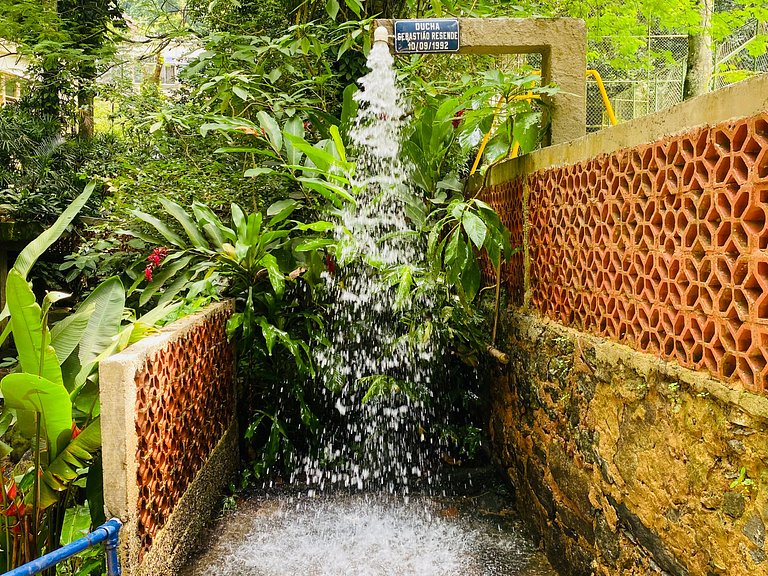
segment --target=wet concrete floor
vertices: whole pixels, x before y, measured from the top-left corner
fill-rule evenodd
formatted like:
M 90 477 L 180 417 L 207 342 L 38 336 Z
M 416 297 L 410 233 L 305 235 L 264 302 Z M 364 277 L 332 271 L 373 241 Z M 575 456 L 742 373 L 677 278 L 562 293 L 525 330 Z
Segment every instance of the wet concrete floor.
M 405 499 L 401 496 L 335 493 L 310 498 L 295 489 L 256 493 L 240 501 L 236 510 L 225 513 L 211 531 L 198 556 L 188 566 L 182 576 L 533 576 L 556 576 L 555 572 L 525 534 L 517 512 L 508 506 L 511 498 L 486 469 L 474 474 L 462 474 L 451 482 L 451 495 L 427 497 L 419 495 Z

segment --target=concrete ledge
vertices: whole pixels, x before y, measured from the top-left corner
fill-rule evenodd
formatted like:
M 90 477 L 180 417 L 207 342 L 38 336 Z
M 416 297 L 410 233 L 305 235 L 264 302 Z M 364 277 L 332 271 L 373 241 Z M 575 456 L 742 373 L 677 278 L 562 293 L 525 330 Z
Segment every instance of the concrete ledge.
M 223 434 L 210 452 L 202 465 L 191 480 L 177 500 L 164 502 L 170 512 L 164 525 L 157 531 L 148 550 L 142 550 L 139 535 L 139 506 L 140 498 L 138 477 L 139 463 L 137 421 L 139 405 L 137 380 L 147 364 L 187 339 L 198 329 L 215 319 L 222 323 L 234 308 L 232 302 L 222 302 L 211 305 L 199 313 L 181 319 L 163 328 L 159 333 L 143 339 L 122 352 L 101 362 L 99 366 L 105 513 L 124 522 L 120 540 L 124 575 L 129 576 L 142 574 L 175 575 L 186 560 L 199 533 L 215 508 L 215 503 L 231 474 L 238 467 L 236 418 L 221 422 Z M 219 382 L 220 386 L 234 386 L 234 382 Z M 194 354 L 205 354 L 205 349 L 194 349 Z

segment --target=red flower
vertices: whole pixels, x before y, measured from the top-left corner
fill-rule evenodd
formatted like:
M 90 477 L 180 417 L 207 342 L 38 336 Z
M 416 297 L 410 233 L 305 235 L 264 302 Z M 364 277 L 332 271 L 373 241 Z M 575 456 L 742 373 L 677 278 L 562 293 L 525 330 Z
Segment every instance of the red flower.
M 166 257 L 169 251 L 167 247 L 156 247 L 147 258 L 148 264 L 145 269 L 145 278 L 148 282 L 152 281 L 152 276 L 153 270 L 159 266 L 164 258 Z
M 465 109 L 462 109 L 457 112 L 452 121 L 452 124 L 455 130 L 458 127 L 461 121 L 461 117 L 465 114 Z
M 168 252 L 168 248 L 164 247 L 156 247 L 152 252 L 147 258 L 147 259 L 153 267 L 159 266 L 163 259 L 167 256 Z
M 75 422 L 73 422 L 72 425 L 72 439 L 74 440 L 82 431 L 77 426 Z
M 332 275 L 335 274 L 336 266 L 335 260 L 333 256 L 329 254 L 326 254 L 325 259 L 325 263 L 327 271 Z
M 2 515 L 7 516 L 14 516 L 19 518 L 25 514 L 26 510 L 26 505 L 22 502 L 17 504 L 16 502 L 12 502 L 7 509 L 2 511 Z

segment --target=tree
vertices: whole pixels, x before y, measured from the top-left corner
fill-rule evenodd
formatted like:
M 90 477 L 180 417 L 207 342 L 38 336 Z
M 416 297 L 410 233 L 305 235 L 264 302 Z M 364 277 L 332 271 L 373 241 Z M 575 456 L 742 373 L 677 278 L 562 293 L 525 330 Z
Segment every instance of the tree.
M 688 54 L 683 92 L 683 98 L 688 99 L 706 93 L 709 88 L 710 80 L 714 72 L 713 50 L 711 32 L 711 25 L 712 7 L 711 0 L 699 0 L 697 8 L 700 21 L 700 25 L 688 31 Z
M 114 51 L 114 28 L 123 24 L 122 16 L 116 0 L 30 0 L 0 0 L 0 37 L 16 42 L 19 52 L 29 57 L 32 63 L 32 86 L 30 104 L 37 112 L 58 118 L 62 125 L 66 127 L 68 112 L 74 109 L 77 119 L 77 132 L 83 139 L 93 136 L 93 101 L 98 62 Z

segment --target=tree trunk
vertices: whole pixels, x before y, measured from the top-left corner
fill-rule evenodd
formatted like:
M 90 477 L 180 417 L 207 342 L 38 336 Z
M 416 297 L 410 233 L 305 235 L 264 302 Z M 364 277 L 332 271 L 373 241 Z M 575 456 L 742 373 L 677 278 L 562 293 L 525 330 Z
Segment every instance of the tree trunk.
M 92 92 L 86 88 L 79 91 L 77 96 L 78 118 L 78 137 L 82 139 L 91 139 L 94 134 L 94 96 Z
M 699 0 L 700 28 L 688 34 L 688 54 L 685 78 L 682 97 L 686 100 L 708 92 L 710 80 L 714 72 L 714 66 L 711 36 L 711 0 Z
M 89 60 L 79 64 L 78 71 L 78 76 L 77 107 L 78 137 L 82 139 L 91 139 L 94 134 L 94 110 L 95 90 L 97 71 L 95 63 Z

